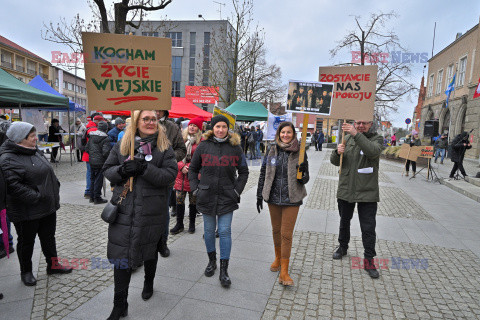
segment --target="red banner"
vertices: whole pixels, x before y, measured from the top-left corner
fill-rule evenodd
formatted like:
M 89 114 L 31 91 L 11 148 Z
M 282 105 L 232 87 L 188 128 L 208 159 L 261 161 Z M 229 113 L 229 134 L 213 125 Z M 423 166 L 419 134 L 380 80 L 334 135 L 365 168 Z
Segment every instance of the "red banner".
M 218 93 L 219 87 L 199 86 L 185 86 L 185 98 L 192 101 L 194 103 L 203 103 L 212 104 L 219 100 Z

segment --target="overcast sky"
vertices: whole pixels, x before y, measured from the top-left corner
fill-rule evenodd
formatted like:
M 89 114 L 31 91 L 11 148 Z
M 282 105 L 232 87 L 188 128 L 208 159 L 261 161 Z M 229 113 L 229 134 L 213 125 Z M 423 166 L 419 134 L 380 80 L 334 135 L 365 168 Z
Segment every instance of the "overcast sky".
M 355 28 L 354 15 L 361 16 L 364 23 L 372 13 L 389 12 L 394 10 L 400 17 L 389 22 L 388 27 L 397 33 L 403 46 L 411 52 L 429 52 L 429 59 L 431 55 L 434 22 L 437 24 L 434 54 L 453 41 L 457 32 L 463 33 L 479 23 L 480 11 L 480 0 L 467 0 L 459 2 L 448 0 L 425 1 L 413 0 L 392 1 L 310 0 L 254 0 L 254 18 L 265 31 L 269 62 L 278 64 L 282 70 L 285 83 L 290 79 L 314 81 L 318 79 L 318 67 L 351 61 L 351 54 L 347 50 L 333 60 L 328 53 L 347 32 Z M 69 21 L 78 13 L 87 20 L 92 16 L 86 0 L 71 1 L 35 0 L 20 1 L 16 0 L 2 0 L 2 9 L 0 13 L 0 34 L 46 59 L 51 61 L 51 51 L 68 52 L 68 49 L 42 39 L 41 34 L 43 23 L 56 22 L 63 16 Z M 201 13 L 206 20 L 220 20 L 219 7 L 224 20 L 232 10 L 231 0 L 174 0 L 166 9 L 150 14 L 149 19 L 156 20 L 167 18 L 171 20 L 196 20 Z M 395 126 L 404 126 L 404 119 L 411 116 L 418 97 L 416 93 L 412 98 L 401 103 L 398 113 L 390 115 L 390 119 Z M 413 64 L 411 81 L 419 87 L 423 71 L 423 63 Z M 225 3 L 225 7 L 216 3 Z M 105 0 L 110 4 L 114 1 Z

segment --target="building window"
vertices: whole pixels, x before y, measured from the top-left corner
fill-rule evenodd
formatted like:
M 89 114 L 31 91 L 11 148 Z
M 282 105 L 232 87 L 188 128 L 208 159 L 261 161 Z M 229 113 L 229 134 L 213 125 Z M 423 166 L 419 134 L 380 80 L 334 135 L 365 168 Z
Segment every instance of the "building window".
M 55 85 L 58 89 L 59 85 L 59 80 L 57 77 L 55 80 Z
M 68 88 L 68 82 L 64 81 L 63 84 L 63 88 L 66 89 Z
M 453 76 L 453 69 L 454 65 L 452 64 L 448 66 L 447 72 L 447 76 L 446 80 L 445 91 L 448 87 L 448 86 L 452 80 Z
M 464 84 L 466 69 L 467 62 L 467 58 L 466 56 L 461 59 L 460 58 L 459 68 L 459 72 L 458 77 L 457 86 L 463 86 Z
M 12 54 L 9 52 L 2 50 L 1 57 L 1 62 L 2 66 L 4 66 L 8 68 L 13 69 Z
M 433 86 L 434 78 L 434 74 L 431 74 L 429 78 L 428 85 L 427 97 L 431 97 L 433 93 Z
M 204 51 L 203 70 L 202 85 L 204 86 L 208 86 L 209 78 L 209 73 L 210 65 L 209 67 L 210 53 L 210 32 L 204 32 Z
M 168 32 L 164 35 L 168 38 L 172 39 L 172 47 L 182 47 L 182 33 L 180 32 Z
M 444 70 L 442 69 L 438 71 L 437 80 L 436 90 L 436 94 L 440 94 L 442 90 L 443 73 Z
M 172 59 L 172 96 L 175 97 L 180 97 L 180 91 L 181 73 L 182 57 L 180 56 L 173 56 Z
M 68 86 L 68 90 L 73 91 L 74 89 L 74 87 L 72 83 L 67 82 Z
M 25 60 L 24 58 L 17 56 L 16 59 L 16 70 L 21 72 L 25 72 L 24 64 Z
M 189 85 L 193 87 L 195 80 L 195 64 L 196 44 L 196 32 L 190 32 L 190 44 L 189 65 Z
M 147 36 L 158 37 L 158 32 L 142 32 L 142 36 Z

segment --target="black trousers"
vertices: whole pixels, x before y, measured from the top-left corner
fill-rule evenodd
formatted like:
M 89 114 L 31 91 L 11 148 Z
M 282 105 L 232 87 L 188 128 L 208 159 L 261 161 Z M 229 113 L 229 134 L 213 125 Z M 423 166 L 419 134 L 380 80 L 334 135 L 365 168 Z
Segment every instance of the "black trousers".
M 101 199 L 101 193 L 103 185 L 103 173 L 101 168 L 95 168 L 91 167 L 91 172 L 90 176 L 91 186 L 90 188 L 91 192 L 90 197 L 93 199 Z
M 416 170 L 416 163 L 415 161 L 407 160 L 406 162 L 406 166 L 405 168 L 408 173 L 410 166 L 410 164 L 411 162 L 412 170 L 415 174 Z
M 82 162 L 83 153 L 84 152 L 79 149 L 76 149 L 76 153 L 77 159 L 78 162 Z
M 55 236 L 56 226 L 56 212 L 43 218 L 28 221 L 16 222 L 14 224 L 18 236 L 17 243 L 17 254 L 19 259 L 20 267 L 22 273 L 28 272 L 32 272 L 32 258 L 36 235 L 38 234 L 40 240 L 42 251 L 45 257 L 48 266 L 52 266 L 52 258 L 58 257 L 57 256 Z
M 114 268 L 114 294 L 120 294 L 124 292 L 128 293 L 129 284 L 131 279 L 132 268 L 124 269 Z M 157 253 L 157 258 L 150 260 L 144 261 L 145 281 L 153 281 L 156 272 L 158 257 Z
M 318 142 L 316 142 L 317 147 L 319 151 L 322 151 L 322 143 Z
M 453 178 L 457 170 L 458 169 L 459 169 L 462 175 L 465 176 L 467 175 L 463 166 L 463 161 L 459 161 L 461 162 L 454 162 L 454 165 L 452 169 L 449 177 L 452 178 Z
M 52 148 L 51 159 L 55 160 L 57 156 L 59 148 L 60 147 L 54 147 Z
M 375 231 L 376 225 L 377 202 L 358 202 L 357 205 L 360 224 L 362 235 L 362 240 L 364 248 L 364 258 L 371 259 L 376 255 L 375 247 L 376 239 L 376 235 Z M 351 203 L 337 198 L 340 217 L 340 224 L 338 241 L 339 241 L 341 247 L 347 250 L 350 237 L 350 222 L 353 216 L 356 203 Z

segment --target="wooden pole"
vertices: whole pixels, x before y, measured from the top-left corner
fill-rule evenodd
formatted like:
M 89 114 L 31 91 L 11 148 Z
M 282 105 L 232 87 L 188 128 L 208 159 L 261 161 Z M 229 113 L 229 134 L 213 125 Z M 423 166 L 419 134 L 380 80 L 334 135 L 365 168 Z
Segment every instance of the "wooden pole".
M 340 176 L 341 172 L 342 168 L 343 160 L 344 153 L 343 152 L 340 156 L 339 174 Z M 341 144 L 344 144 L 345 135 L 345 131 L 342 130 L 342 135 Z M 342 126 L 344 122 L 345 121 L 342 121 Z M 339 128 L 340 130 L 340 127 Z
M 131 129 L 131 134 L 130 138 L 131 140 L 130 155 L 130 159 L 133 160 L 134 159 L 135 143 L 136 123 L 134 116 L 134 110 L 131 110 L 131 120 L 130 124 L 132 131 Z M 129 179 L 130 185 L 130 192 L 134 191 L 133 190 L 133 177 L 130 177 L 130 181 Z
M 304 114 L 303 122 L 302 135 L 300 148 L 299 161 L 298 163 L 299 165 L 304 162 L 304 158 L 306 146 L 306 141 L 308 125 L 309 118 L 309 114 Z M 297 168 L 297 179 L 302 179 L 302 174 Z
M 428 158 L 427 165 L 427 180 L 429 180 L 430 166 L 430 160 L 432 159 Z M 433 181 L 433 178 L 432 179 Z

